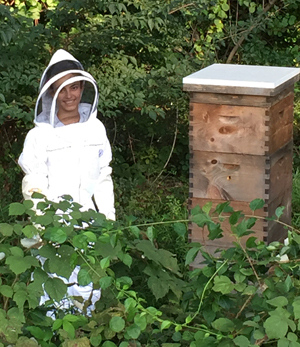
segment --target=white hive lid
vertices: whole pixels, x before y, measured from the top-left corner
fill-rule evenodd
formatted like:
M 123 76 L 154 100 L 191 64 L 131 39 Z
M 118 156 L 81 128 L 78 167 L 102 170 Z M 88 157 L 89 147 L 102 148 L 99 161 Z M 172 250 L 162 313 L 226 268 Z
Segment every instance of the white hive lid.
M 282 90 L 298 81 L 300 72 L 299 68 L 286 67 L 264 66 L 238 65 L 226 64 L 213 64 L 188 76 L 183 78 L 184 90 L 191 91 L 225 93 L 260 95 L 274 95 L 278 93 Z

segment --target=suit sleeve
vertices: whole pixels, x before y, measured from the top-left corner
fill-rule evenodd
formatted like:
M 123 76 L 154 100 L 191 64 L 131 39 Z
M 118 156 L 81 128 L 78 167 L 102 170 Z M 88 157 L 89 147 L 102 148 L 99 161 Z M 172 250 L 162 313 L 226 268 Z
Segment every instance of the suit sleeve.
M 109 167 L 112 157 L 111 147 L 105 131 L 105 139 L 104 143 L 103 152 L 99 159 L 100 161 L 100 171 L 94 194 L 94 198 L 98 208 L 99 212 L 105 215 L 108 219 L 115 220 L 114 194 L 114 190 L 113 183 L 111 175 L 112 171 L 110 165 Z
M 25 200 L 31 199 L 31 195 L 35 192 L 39 192 L 47 196 L 48 192 L 48 179 L 47 156 L 45 138 L 38 130 L 39 129 L 35 128 L 29 131 L 25 139 L 23 150 L 19 158 L 18 162 L 23 171 L 24 171 L 25 175 L 22 181 L 22 192 Z

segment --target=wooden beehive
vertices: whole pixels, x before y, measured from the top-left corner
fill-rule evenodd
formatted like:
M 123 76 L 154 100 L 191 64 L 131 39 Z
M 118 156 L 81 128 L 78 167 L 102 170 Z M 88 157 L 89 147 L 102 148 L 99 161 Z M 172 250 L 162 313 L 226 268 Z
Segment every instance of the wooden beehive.
M 299 78 L 300 69 L 279 67 L 214 64 L 183 79 L 184 88 L 190 95 L 190 196 L 189 207 L 202 206 L 211 200 L 214 205 L 229 200 L 234 210 L 241 210 L 246 214 L 252 214 L 248 204 L 257 197 L 265 200 L 265 207 L 255 213 L 262 217 L 273 217 L 277 207 L 286 206 L 281 220 L 290 225 L 291 219 L 293 121 L 294 84 Z M 229 248 L 233 240 L 228 222 L 222 225 L 224 232 L 224 238 L 212 241 L 208 240 L 208 231 L 191 224 L 190 229 L 190 240 L 205 245 L 208 252 L 212 252 L 218 248 Z M 254 226 L 255 236 L 268 243 L 275 240 L 282 241 L 286 236 L 286 231 L 283 226 L 272 221 L 262 219 Z

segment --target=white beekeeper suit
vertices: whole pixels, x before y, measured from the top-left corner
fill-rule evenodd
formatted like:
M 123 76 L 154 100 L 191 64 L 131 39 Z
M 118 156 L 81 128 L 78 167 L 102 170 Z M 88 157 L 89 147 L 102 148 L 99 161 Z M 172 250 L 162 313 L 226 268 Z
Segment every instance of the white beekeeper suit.
M 43 193 L 50 201 L 56 201 L 63 195 L 71 195 L 74 201 L 80 203 L 86 211 L 88 208 L 97 209 L 108 218 L 114 220 L 115 216 L 113 185 L 111 177 L 111 169 L 109 165 L 112 158 L 111 149 L 106 133 L 105 127 L 97 117 L 98 91 L 94 78 L 88 73 L 80 69 L 67 70 L 57 74 L 47 81 L 47 72 L 52 66 L 65 60 L 75 62 L 82 69 L 81 64 L 70 54 L 63 50 L 58 50 L 53 56 L 41 79 L 40 90 L 35 109 L 35 127 L 26 135 L 23 151 L 19 159 L 19 164 L 25 173 L 22 183 L 22 191 L 25 199 L 30 199 L 33 192 L 37 191 Z M 66 85 L 79 80 L 84 82 L 84 90 L 82 96 L 82 101 L 79 105 L 80 121 L 66 126 L 57 119 L 56 101 L 58 94 Z M 71 73 L 77 75 L 67 80 L 59 87 L 53 97 L 50 92 L 49 87 L 56 81 Z M 93 93 L 93 99 L 90 103 L 84 102 L 84 97 L 88 98 L 89 88 Z M 97 206 L 93 203 L 93 197 Z
M 43 194 L 51 201 L 58 201 L 62 195 L 70 195 L 74 201 L 82 205 L 82 210 L 94 209 L 99 211 L 109 219 L 115 220 L 114 197 L 110 163 L 112 157 L 110 144 L 107 137 L 105 127 L 97 117 L 98 89 L 94 78 L 88 73 L 84 71 L 80 62 L 67 52 L 61 49 L 54 54 L 42 76 L 40 84 L 40 90 L 35 109 L 35 127 L 29 131 L 26 137 L 22 154 L 19 159 L 19 164 L 25 174 L 22 183 L 22 191 L 25 199 L 30 199 L 33 192 L 37 191 Z M 78 108 L 80 118 L 78 122 L 66 125 L 58 119 L 57 98 L 61 90 L 66 86 L 80 81 L 82 90 L 81 98 Z M 89 298 L 92 290 L 92 285 L 81 287 L 76 284 L 67 288 L 69 297 L 82 296 L 85 300 Z M 76 282 L 79 267 L 77 266 L 69 279 L 60 278 L 69 283 Z M 52 88 L 53 84 L 67 75 L 71 76 L 62 83 L 55 92 Z M 100 298 L 100 289 L 93 292 L 92 304 Z M 73 303 L 69 300 L 61 302 L 65 308 Z M 40 302 L 42 304 L 49 298 L 45 293 Z M 69 66 L 61 72 L 61 66 Z M 48 274 L 52 277 L 59 277 L 55 274 Z M 93 305 L 88 310 L 94 309 Z

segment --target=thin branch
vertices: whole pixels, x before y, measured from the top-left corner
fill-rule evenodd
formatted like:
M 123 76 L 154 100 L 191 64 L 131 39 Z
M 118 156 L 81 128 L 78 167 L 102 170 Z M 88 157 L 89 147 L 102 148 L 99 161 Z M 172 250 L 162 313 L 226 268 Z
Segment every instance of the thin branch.
M 163 168 L 159 174 L 152 183 L 153 184 L 155 183 L 162 174 L 167 166 L 170 160 L 173 153 L 177 137 L 178 129 L 178 121 L 179 115 L 178 106 L 177 104 L 176 115 L 176 121 L 175 126 L 176 124 L 174 135 L 173 142 L 171 150 L 169 154 L 169 156 Z
M 184 8 L 191 6 L 195 6 L 195 4 L 193 3 L 189 3 L 191 4 L 187 4 L 175 9 L 170 11 L 168 14 L 172 14 Z
M 240 47 L 248 34 L 256 27 L 256 24 L 254 24 L 250 26 L 250 27 L 245 33 L 244 35 L 240 37 L 240 38 L 233 49 L 232 50 L 226 62 L 227 64 L 230 63 L 237 51 Z M 263 13 L 258 16 L 257 19 L 257 23 L 261 16 L 269 11 L 274 5 L 276 1 L 277 0 L 271 0 L 263 9 Z

